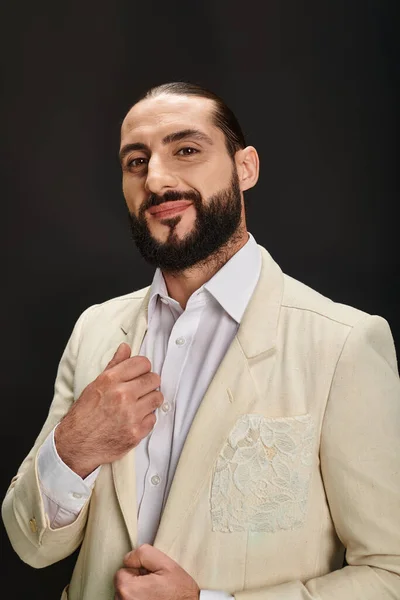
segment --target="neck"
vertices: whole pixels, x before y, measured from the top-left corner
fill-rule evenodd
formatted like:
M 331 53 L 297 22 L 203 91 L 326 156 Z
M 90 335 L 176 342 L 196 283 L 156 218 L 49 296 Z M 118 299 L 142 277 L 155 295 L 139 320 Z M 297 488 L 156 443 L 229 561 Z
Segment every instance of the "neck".
M 246 227 L 237 234 L 234 239 L 229 240 L 227 244 L 222 247 L 215 253 L 204 261 L 184 271 L 176 273 L 167 272 L 163 271 L 163 275 L 167 288 L 169 296 L 175 300 L 185 309 L 189 298 L 193 293 L 213 277 L 231 257 L 235 254 L 247 243 L 249 236 Z

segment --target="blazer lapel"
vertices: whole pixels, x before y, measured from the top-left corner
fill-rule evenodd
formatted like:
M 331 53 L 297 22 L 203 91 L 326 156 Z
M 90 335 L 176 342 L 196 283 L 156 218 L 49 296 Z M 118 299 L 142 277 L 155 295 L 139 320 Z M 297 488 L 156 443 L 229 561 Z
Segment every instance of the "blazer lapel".
M 112 463 L 112 470 L 115 489 L 116 493 L 127 528 L 131 543 L 133 549 L 137 545 L 137 511 L 136 488 L 135 459 L 135 452 L 133 448 L 119 460 Z M 149 298 L 149 290 L 145 297 L 140 299 L 141 304 L 136 317 L 129 314 L 126 321 L 122 324 L 121 328 L 125 335 L 125 341 L 131 345 L 131 356 L 135 356 L 139 353 L 142 342 L 147 329 L 147 310 Z
M 265 397 L 274 361 L 276 333 L 283 291 L 283 279 L 281 271 L 265 249 L 261 248 L 263 262 L 260 277 L 237 334 L 220 365 L 202 401 L 194 419 L 181 454 L 154 544 L 158 548 L 168 553 L 174 541 L 184 527 L 186 517 L 190 514 L 203 485 L 209 478 L 218 454 L 235 423 L 241 415 L 249 412 L 260 397 Z

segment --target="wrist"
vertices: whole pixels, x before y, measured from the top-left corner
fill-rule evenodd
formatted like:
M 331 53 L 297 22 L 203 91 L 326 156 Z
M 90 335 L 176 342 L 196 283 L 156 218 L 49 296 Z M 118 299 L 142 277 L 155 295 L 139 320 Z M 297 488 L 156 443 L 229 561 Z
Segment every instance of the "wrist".
M 54 441 L 56 452 L 61 461 L 66 465 L 74 472 L 84 480 L 98 465 L 93 466 L 86 460 L 82 460 L 84 453 L 78 444 L 74 443 L 64 435 L 64 429 L 61 424 L 54 430 Z

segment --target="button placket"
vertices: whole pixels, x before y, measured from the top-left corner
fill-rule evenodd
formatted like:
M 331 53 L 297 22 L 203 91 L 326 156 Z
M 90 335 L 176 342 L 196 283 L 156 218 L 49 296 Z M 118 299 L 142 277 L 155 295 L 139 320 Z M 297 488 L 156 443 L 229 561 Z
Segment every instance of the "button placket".
M 176 412 L 178 408 L 176 399 L 181 378 L 184 372 L 194 337 L 197 330 L 202 309 L 202 304 L 197 297 L 195 302 L 189 302 L 184 312 L 175 300 L 169 299 L 167 303 L 160 302 L 158 320 L 156 314 L 152 333 L 153 337 L 149 338 L 146 356 L 154 360 L 162 380 L 160 390 L 164 397 L 164 401 L 157 411 L 157 422 L 148 440 L 145 459 L 143 463 L 143 489 L 140 494 L 138 513 L 138 520 L 139 540 L 153 539 L 156 532 L 156 527 L 152 522 L 153 516 L 162 511 L 163 503 L 170 486 L 170 463 L 174 447 L 174 431 Z M 155 342 L 154 333 L 161 324 L 161 314 L 164 320 L 164 332 L 162 347 Z M 169 311 L 165 305 L 168 304 Z

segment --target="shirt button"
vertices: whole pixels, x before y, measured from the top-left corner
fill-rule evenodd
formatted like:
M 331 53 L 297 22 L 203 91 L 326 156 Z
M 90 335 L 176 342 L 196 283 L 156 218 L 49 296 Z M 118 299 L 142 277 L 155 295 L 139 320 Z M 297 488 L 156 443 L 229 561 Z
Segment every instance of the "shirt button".
M 177 346 L 182 346 L 186 343 L 186 339 L 184 337 L 181 337 L 177 338 L 175 342 Z
M 76 493 L 74 492 L 70 495 L 75 499 L 80 499 L 82 498 L 82 494 Z
M 151 478 L 151 483 L 155 486 L 157 486 L 160 482 L 161 480 L 159 476 L 157 475 L 153 475 Z
M 164 413 L 167 413 L 170 409 L 171 407 L 169 403 L 167 402 L 166 402 L 162 404 L 161 409 Z

